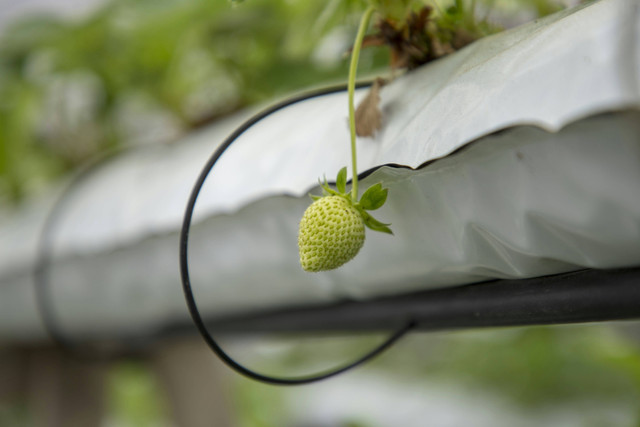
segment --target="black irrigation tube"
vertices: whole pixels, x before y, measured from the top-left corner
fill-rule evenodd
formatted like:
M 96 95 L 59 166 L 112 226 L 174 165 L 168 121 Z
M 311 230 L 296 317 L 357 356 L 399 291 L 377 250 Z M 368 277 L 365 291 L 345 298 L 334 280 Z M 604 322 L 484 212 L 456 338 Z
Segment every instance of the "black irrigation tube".
M 248 120 L 227 138 L 214 153 L 203 170 L 191 194 L 180 238 L 180 262 L 183 288 L 190 313 L 198 329 L 207 343 L 218 356 L 233 369 L 256 380 L 273 384 L 303 384 L 313 382 L 339 374 L 355 367 L 373 358 L 388 348 L 412 328 L 414 323 L 406 321 L 382 343 L 356 361 L 331 371 L 304 378 L 276 378 L 257 373 L 239 364 L 224 352 L 207 330 L 203 323 L 193 296 L 189 280 L 187 260 L 188 230 L 198 193 L 209 173 L 218 159 L 225 151 L 241 134 L 258 121 L 278 110 L 301 101 L 346 90 L 346 85 L 326 88 L 292 97 L 261 112 Z M 44 326 L 52 341 L 73 357 L 79 359 L 112 359 L 123 355 L 122 351 L 106 351 L 86 346 L 84 342 L 74 341 L 65 333 L 53 300 L 53 292 L 50 275 L 52 260 L 54 232 L 59 221 L 63 215 L 68 199 L 88 177 L 100 170 L 116 152 L 112 152 L 100 158 L 83 169 L 69 182 L 55 202 L 47 215 L 39 238 L 34 270 L 34 282 L 36 303 Z M 370 86 L 370 81 L 357 84 L 358 88 Z
M 34 291 L 36 303 L 44 328 L 52 341 L 68 355 L 79 360 L 108 360 L 117 358 L 126 353 L 119 348 L 107 350 L 89 347 L 71 339 L 64 331 L 53 301 L 53 292 L 50 273 L 53 256 L 54 232 L 63 214 L 70 196 L 78 189 L 85 180 L 96 173 L 109 163 L 114 157 L 122 152 L 124 148 L 115 148 L 98 157 L 76 173 L 62 190 L 50 209 L 45 218 L 38 240 L 33 273 L 34 281 Z
M 191 287 L 188 264 L 188 244 L 189 234 L 193 213 L 198 196 L 207 177 L 219 159 L 235 140 L 253 125 L 269 115 L 275 112 L 298 102 L 330 94 L 344 91 L 347 87 L 342 86 L 324 89 L 294 97 L 277 104 L 259 113 L 245 122 L 228 137 L 223 142 L 212 155 L 202 170 L 191 192 L 184 216 L 180 237 L 180 266 L 183 289 L 188 308 L 194 323 L 205 341 L 216 355 L 233 370 L 251 379 L 265 383 L 277 385 L 299 385 L 319 381 L 340 374 L 364 363 L 383 352 L 414 327 L 414 322 L 410 320 L 405 320 L 400 327 L 379 345 L 355 361 L 330 371 L 303 377 L 291 378 L 276 377 L 259 373 L 244 366 L 236 361 L 224 351 L 210 333 L 198 309 Z M 357 85 L 361 87 L 370 85 L 370 83 Z

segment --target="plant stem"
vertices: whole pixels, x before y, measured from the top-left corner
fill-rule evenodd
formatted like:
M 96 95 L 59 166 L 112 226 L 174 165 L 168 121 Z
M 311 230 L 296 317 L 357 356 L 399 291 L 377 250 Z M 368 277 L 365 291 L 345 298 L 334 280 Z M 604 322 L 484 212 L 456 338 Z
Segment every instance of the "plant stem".
M 354 205 L 358 200 L 357 156 L 356 141 L 355 115 L 354 98 L 356 74 L 360 51 L 366 30 L 367 30 L 371 16 L 374 10 L 374 6 L 369 6 L 361 18 L 355 42 L 353 47 L 349 72 L 348 87 L 349 119 L 351 143 L 352 169 L 352 187 L 351 194 Z

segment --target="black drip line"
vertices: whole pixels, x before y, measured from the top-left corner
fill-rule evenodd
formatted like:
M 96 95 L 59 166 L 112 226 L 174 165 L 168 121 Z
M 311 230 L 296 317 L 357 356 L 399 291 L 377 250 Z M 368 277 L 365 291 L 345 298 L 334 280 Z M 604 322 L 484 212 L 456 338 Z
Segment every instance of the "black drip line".
M 182 225 L 180 237 L 180 266 L 183 290 L 190 314 L 198 330 L 205 341 L 216 355 L 233 370 L 252 379 L 266 383 L 280 385 L 294 385 L 307 384 L 341 374 L 370 360 L 391 346 L 415 326 L 414 321 L 407 321 L 405 325 L 394 332 L 384 341 L 366 354 L 355 361 L 330 371 L 310 376 L 298 378 L 281 378 L 261 374 L 247 368 L 237 362 L 224 351 L 208 331 L 197 307 L 190 283 L 187 254 L 189 231 L 197 198 L 206 179 L 218 160 L 230 145 L 251 126 L 274 112 L 301 101 L 346 90 L 346 85 L 317 90 L 287 99 L 259 113 L 248 120 L 227 137 L 212 155 L 200 174 L 191 192 Z M 121 352 L 113 351 L 107 353 L 103 350 L 82 346 L 67 336 L 62 327 L 55 307 L 50 274 L 55 230 L 64 212 L 68 199 L 81 184 L 105 165 L 122 150 L 116 149 L 93 162 L 78 173 L 61 192 L 46 217 L 39 237 L 34 268 L 34 288 L 36 303 L 44 327 L 53 342 L 69 355 L 77 359 L 112 359 L 121 356 Z M 358 88 L 370 86 L 371 82 L 357 83 Z
M 34 286 L 36 305 L 45 330 L 54 344 L 63 350 L 67 355 L 80 360 L 109 360 L 121 356 L 119 351 L 106 352 L 86 346 L 82 346 L 71 339 L 64 333 L 55 308 L 50 272 L 52 260 L 54 232 L 58 223 L 64 212 L 68 199 L 86 179 L 97 172 L 119 153 L 124 149 L 116 148 L 98 157 L 78 172 L 63 189 L 53 204 L 46 217 L 38 240 L 36 256 L 34 267 Z
M 253 125 L 274 112 L 301 101 L 347 90 L 345 85 L 337 87 L 327 88 L 304 94 L 288 99 L 268 108 L 249 119 L 224 140 L 222 144 L 215 150 L 202 170 L 191 192 L 184 215 L 180 238 L 180 251 L 179 255 L 182 284 L 186 302 L 191 316 L 199 332 L 212 351 L 229 367 L 238 373 L 256 381 L 276 385 L 299 385 L 312 383 L 341 374 L 358 366 L 372 359 L 387 349 L 408 332 L 415 327 L 415 322 L 411 320 L 390 335 L 386 340 L 370 351 L 356 360 L 341 367 L 325 372 L 303 377 L 278 377 L 262 374 L 252 370 L 239 363 L 226 353 L 209 332 L 198 309 L 193 293 L 190 280 L 188 264 L 188 242 L 193 213 L 198 196 L 206 179 L 219 159 L 235 140 Z M 357 84 L 357 88 L 370 86 L 371 82 Z

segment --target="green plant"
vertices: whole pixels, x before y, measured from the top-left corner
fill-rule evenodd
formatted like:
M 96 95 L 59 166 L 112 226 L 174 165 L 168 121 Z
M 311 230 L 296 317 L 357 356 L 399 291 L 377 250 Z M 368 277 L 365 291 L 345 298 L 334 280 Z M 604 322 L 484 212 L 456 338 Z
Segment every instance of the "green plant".
M 341 169 L 336 180 L 337 191 L 332 190 L 325 181 L 323 185 L 323 196 L 312 196 L 314 201 L 305 212 L 300 223 L 298 241 L 301 264 L 304 270 L 312 272 L 335 269 L 354 258 L 364 244 L 366 226 L 373 230 L 392 234 L 388 224 L 381 223 L 365 211 L 378 209 L 386 202 L 388 191 L 379 184 L 372 185 L 363 195 L 362 199 L 358 201 L 358 185 L 355 110 L 354 103 L 355 82 L 359 55 L 366 30 L 375 8 L 371 6 L 363 13 L 352 52 L 348 84 L 348 101 L 352 170 L 352 186 L 350 192 L 346 193 L 347 167 Z
M 323 196 L 312 196 L 314 201 L 305 212 L 300 223 L 298 239 L 300 262 L 304 270 L 314 272 L 334 269 L 353 259 L 364 244 L 365 226 L 373 230 L 392 234 L 389 224 L 385 224 L 372 217 L 367 211 L 380 208 L 386 202 L 388 190 L 378 183 L 368 189 L 360 201 L 358 198 L 357 153 L 356 136 L 370 136 L 379 128 L 378 91 L 382 83 L 380 79 L 373 84 L 371 92 L 359 109 L 358 117 L 369 118 L 376 123 L 368 127 L 356 122 L 356 110 L 354 104 L 355 82 L 360 51 L 366 40 L 369 45 L 389 45 L 392 52 L 391 68 L 412 68 L 446 54 L 468 43 L 481 35 L 480 26 L 476 25 L 474 17 L 464 7 L 463 0 L 458 0 L 437 19 L 431 19 L 432 8 L 413 0 L 394 1 L 390 0 L 370 0 L 369 5 L 362 16 L 351 55 L 348 83 L 348 103 L 352 172 L 352 186 L 350 192 L 346 193 L 346 167 L 339 172 L 336 182 L 337 191 L 331 190 L 325 180 Z M 374 11 L 379 15 L 377 35 L 364 37 Z M 416 14 L 415 7 L 422 5 Z M 358 132 L 358 128 L 367 131 Z

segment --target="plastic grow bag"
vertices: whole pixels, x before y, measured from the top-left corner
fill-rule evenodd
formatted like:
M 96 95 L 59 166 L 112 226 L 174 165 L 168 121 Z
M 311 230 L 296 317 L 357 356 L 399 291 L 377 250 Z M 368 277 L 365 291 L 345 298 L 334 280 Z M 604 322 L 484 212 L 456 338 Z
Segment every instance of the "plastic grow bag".
M 479 41 L 458 52 L 396 80 L 381 91 L 384 126 L 376 136 L 358 141 L 362 185 L 381 181 L 390 188 L 389 201 L 377 216 L 393 224 L 395 237 L 368 233 L 364 249 L 354 261 L 334 272 L 307 274 L 298 267 L 296 240 L 297 223 L 320 176 L 333 176 L 349 160 L 346 93 L 339 92 L 298 102 L 265 117 L 240 136 L 222 158 L 204 187 L 196 209 L 189 250 L 192 279 L 201 312 L 213 316 L 234 315 L 309 304 L 331 304 L 342 300 L 360 301 L 495 279 L 520 279 L 591 268 L 616 268 L 640 266 L 640 135 L 638 108 L 640 104 L 640 7 L 633 0 L 602 0 Z M 62 328 L 71 337 L 151 336 L 171 324 L 188 322 L 178 272 L 178 231 L 189 191 L 208 155 L 242 119 L 232 119 L 193 134 L 178 144 L 128 153 L 92 171 L 67 194 L 51 232 L 50 301 Z M 44 332 L 34 294 L 34 265 L 44 221 L 56 197 L 52 193 L 0 221 L 0 339 L 42 339 Z

